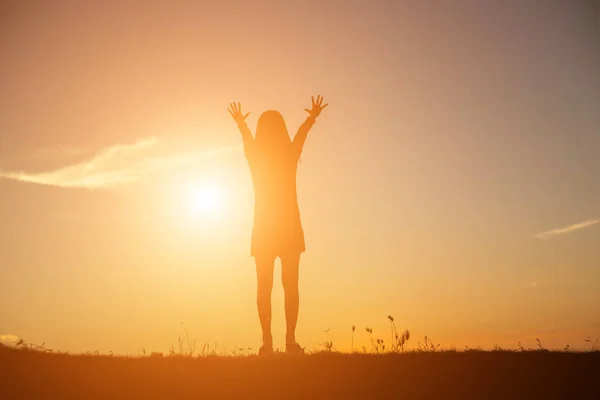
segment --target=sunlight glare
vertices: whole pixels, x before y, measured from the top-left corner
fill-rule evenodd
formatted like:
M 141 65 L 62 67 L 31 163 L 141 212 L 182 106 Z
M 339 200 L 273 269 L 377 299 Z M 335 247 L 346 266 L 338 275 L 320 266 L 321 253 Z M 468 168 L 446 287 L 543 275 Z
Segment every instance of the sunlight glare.
M 205 185 L 201 186 L 193 186 L 188 190 L 187 199 L 189 212 L 193 217 L 208 216 L 216 216 L 219 212 L 221 208 L 221 202 L 222 200 L 220 191 L 214 186 Z

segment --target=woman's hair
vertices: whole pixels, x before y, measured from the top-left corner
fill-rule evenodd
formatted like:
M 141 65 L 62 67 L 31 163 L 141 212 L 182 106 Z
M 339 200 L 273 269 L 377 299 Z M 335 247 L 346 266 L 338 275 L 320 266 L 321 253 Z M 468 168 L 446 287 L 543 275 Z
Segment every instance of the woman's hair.
M 277 156 L 277 153 L 285 152 L 290 148 L 291 142 L 283 116 L 278 111 L 268 110 L 263 113 L 259 118 L 257 126 L 255 142 L 263 155 Z

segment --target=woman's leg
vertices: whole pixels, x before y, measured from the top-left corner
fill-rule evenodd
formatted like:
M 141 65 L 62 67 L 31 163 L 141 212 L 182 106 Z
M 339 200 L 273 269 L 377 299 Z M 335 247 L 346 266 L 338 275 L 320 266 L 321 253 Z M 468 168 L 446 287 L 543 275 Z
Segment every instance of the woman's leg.
M 267 257 L 261 256 L 255 258 L 257 274 L 257 300 L 258 312 L 263 335 L 263 347 L 267 349 L 272 348 L 271 319 L 271 295 L 273 283 L 274 257 Z
M 299 291 L 298 287 L 299 275 L 299 269 L 300 253 L 294 255 L 281 257 L 282 263 L 282 279 L 285 295 L 285 308 L 286 326 L 287 330 L 286 335 L 286 344 L 296 344 L 295 331 L 297 322 L 299 306 Z

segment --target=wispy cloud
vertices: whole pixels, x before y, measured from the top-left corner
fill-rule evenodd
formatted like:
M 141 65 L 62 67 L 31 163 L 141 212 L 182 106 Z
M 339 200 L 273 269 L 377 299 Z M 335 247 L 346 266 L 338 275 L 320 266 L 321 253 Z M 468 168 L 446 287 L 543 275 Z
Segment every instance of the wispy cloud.
M 51 171 L 35 173 L 21 172 L 8 172 L 0 171 L 0 177 L 20 181 L 69 188 L 84 188 L 91 189 L 106 188 L 121 184 L 136 182 L 150 176 L 162 173 L 176 167 L 190 164 L 202 158 L 235 149 L 240 146 L 226 147 L 208 151 L 204 149 L 189 150 L 173 149 L 157 138 L 153 137 L 132 144 L 111 146 L 102 150 L 89 159 L 79 163 L 70 165 Z
M 567 226 L 562 228 L 559 228 L 539 233 L 533 236 L 540 239 L 547 239 L 559 235 L 568 234 L 578 230 L 593 226 L 600 223 L 600 219 L 592 219 Z

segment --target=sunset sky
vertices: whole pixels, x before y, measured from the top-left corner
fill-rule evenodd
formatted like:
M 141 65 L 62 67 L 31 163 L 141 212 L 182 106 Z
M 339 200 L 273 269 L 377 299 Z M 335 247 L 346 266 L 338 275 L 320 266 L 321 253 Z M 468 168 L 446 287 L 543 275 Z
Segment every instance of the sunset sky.
M 369 346 L 365 326 L 387 341 L 390 333 L 386 315 L 393 314 L 398 328 L 412 331 L 411 348 L 426 334 L 445 347 L 535 346 L 535 337 L 549 347 L 587 348 L 584 339 L 600 337 L 600 11 L 593 1 L 339 1 L 137 1 L 121 2 L 43 1 L 4 1 L 0 6 L 0 335 L 6 342 L 15 336 L 71 352 L 99 351 L 138 355 L 140 351 L 168 351 L 185 327 L 198 344 L 259 348 L 261 335 L 255 303 L 256 275 L 250 252 L 253 189 L 238 130 L 225 108 L 236 99 L 250 113 L 249 126 L 254 133 L 259 114 L 271 108 L 281 112 L 292 135 L 304 119 L 311 95 L 323 94 L 328 105 L 309 134 L 298 171 L 298 193 L 307 249 L 301 260 L 298 342 L 312 349 L 331 339 L 338 350 L 350 350 L 351 326 L 356 324 L 355 347 Z M 275 347 L 283 345 L 285 328 L 280 270 L 276 268 L 273 302 Z

